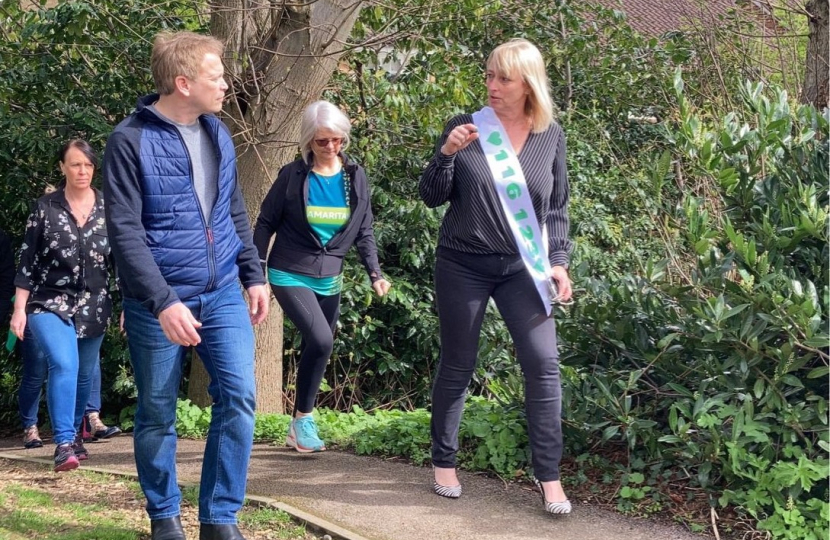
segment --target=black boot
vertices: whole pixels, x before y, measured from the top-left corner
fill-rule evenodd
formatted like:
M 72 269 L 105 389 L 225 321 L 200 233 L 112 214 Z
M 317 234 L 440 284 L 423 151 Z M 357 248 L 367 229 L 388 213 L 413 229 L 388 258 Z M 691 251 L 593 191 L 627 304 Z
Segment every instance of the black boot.
M 235 524 L 200 524 L 200 540 L 245 540 L 241 533 Z
M 160 519 L 151 521 L 151 540 L 187 540 L 181 524 L 180 516 L 175 516 L 175 517 Z

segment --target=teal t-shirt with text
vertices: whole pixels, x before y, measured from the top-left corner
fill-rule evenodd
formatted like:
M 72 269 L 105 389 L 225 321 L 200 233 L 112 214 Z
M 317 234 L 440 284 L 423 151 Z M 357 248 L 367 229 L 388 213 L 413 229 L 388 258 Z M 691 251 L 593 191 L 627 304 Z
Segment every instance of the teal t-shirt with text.
M 313 171 L 309 173 L 308 203 L 306 212 L 309 225 L 320 240 L 321 244 L 325 246 L 331 239 L 347 222 L 350 216 L 350 208 L 348 202 L 346 180 L 342 170 L 336 174 L 331 176 L 321 175 Z M 326 277 L 315 277 L 269 268 L 268 273 L 269 283 L 277 286 L 292 287 L 307 287 L 322 296 L 329 296 L 340 293 L 342 286 L 342 275 Z
M 324 246 L 328 243 L 331 239 L 348 221 L 350 213 L 346 192 L 347 187 L 344 174 L 342 170 L 333 176 L 325 176 L 313 171 L 308 174 L 308 202 L 306 214 L 309 224 Z

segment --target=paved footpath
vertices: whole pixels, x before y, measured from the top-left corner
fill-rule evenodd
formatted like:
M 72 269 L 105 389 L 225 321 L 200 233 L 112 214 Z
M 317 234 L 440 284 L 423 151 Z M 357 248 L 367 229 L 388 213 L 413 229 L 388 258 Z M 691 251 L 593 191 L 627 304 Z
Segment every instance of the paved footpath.
M 277 501 L 277 505 L 318 530 L 322 529 L 333 537 L 347 540 L 703 540 L 711 537 L 690 533 L 680 528 L 625 517 L 576 501 L 571 516 L 550 516 L 544 512 L 539 494 L 525 486 L 506 485 L 499 480 L 461 472 L 460 477 L 465 493 L 458 501 L 442 498 L 431 493 L 431 470 L 397 462 L 333 451 L 303 456 L 291 449 L 258 444 L 254 447 L 248 478 L 248 493 L 254 498 Z M 90 458 L 82 467 L 135 474 L 132 436 L 124 436 L 88 445 Z M 180 440 L 177 465 L 180 483 L 199 482 L 204 441 Z M 50 444 L 41 449 L 24 450 L 18 439 L 0 440 L 0 457 L 51 461 L 53 448 Z

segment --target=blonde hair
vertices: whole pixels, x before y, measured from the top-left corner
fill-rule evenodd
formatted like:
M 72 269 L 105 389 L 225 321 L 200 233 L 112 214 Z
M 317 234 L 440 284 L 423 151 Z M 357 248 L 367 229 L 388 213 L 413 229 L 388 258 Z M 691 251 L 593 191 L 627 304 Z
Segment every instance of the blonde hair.
M 194 79 L 198 76 L 200 68 L 206 54 L 215 54 L 221 59 L 224 52 L 224 43 L 213 37 L 184 31 L 175 33 L 167 32 L 162 32 L 156 35 L 151 55 L 151 69 L 157 92 L 161 95 L 169 95 L 175 91 L 175 79 L 179 76 L 184 76 L 190 79 Z
M 344 150 L 349 146 L 351 125 L 347 116 L 337 107 L 328 101 L 321 100 L 312 103 L 305 109 L 302 116 L 300 138 L 299 143 L 302 155 L 307 163 L 311 164 L 311 143 L 318 129 L 328 129 L 336 133 L 344 139 L 340 150 Z
M 554 120 L 554 108 L 550 93 L 550 85 L 543 58 L 538 48 L 526 39 L 515 38 L 498 46 L 490 54 L 487 61 L 487 69 L 494 71 L 498 74 L 510 77 L 521 76 L 522 80 L 527 84 L 530 90 L 525 106 L 525 111 L 531 120 L 533 133 L 539 133 L 545 131 Z

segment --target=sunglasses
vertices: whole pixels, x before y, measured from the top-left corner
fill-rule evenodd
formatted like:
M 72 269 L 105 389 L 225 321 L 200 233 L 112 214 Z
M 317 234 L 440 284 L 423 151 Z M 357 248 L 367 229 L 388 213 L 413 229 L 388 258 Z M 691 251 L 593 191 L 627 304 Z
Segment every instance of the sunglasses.
M 330 144 L 337 146 L 341 144 L 344 138 L 325 138 L 323 139 L 314 139 L 315 144 L 321 147 L 326 147 Z

